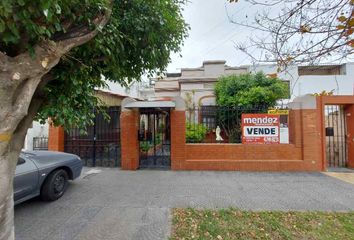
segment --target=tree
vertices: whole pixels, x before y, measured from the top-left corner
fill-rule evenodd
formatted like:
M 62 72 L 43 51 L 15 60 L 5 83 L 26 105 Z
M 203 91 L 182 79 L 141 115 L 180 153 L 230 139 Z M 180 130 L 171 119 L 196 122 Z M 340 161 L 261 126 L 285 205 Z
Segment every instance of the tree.
M 105 86 L 104 77 L 125 85 L 144 74 L 152 74 L 157 71 L 162 71 L 168 65 L 170 53 L 179 51 L 181 43 L 186 36 L 188 28 L 181 15 L 183 1 L 179 0 L 156 1 L 152 0 L 130 0 L 126 1 L 100 0 L 40 0 L 36 1 L 26 0 L 3 0 L 0 5 L 0 201 L 0 240 L 14 238 L 13 219 L 13 196 L 12 183 L 17 161 L 27 130 L 34 118 L 44 122 L 49 116 L 56 125 L 67 127 L 75 126 L 82 127 L 92 122 L 92 108 L 99 103 L 94 94 L 94 88 Z
M 245 12 L 246 20 L 233 19 L 230 17 L 231 22 L 247 28 L 259 33 L 250 37 L 247 43 L 238 43 L 236 47 L 257 62 L 271 62 L 276 63 L 279 67 L 279 71 L 285 69 L 288 65 L 299 63 L 312 64 L 316 64 L 322 61 L 336 61 L 343 60 L 351 56 L 354 51 L 354 0 L 289 0 L 285 1 L 275 0 L 264 1 L 252 0 L 244 0 L 250 5 Z M 238 1 L 232 0 L 229 2 L 236 2 Z M 251 14 L 256 10 L 255 14 Z
M 242 113 L 257 113 L 267 111 L 268 108 L 276 106 L 278 100 L 286 98 L 289 96 L 289 85 L 277 78 L 272 76 L 268 76 L 261 72 L 254 74 L 245 74 L 225 76 L 221 77 L 216 84 L 215 89 L 216 102 L 218 106 L 217 117 L 217 123 L 221 125 L 222 128 L 228 137 L 230 142 L 239 142 L 241 130 L 240 121 Z
M 237 106 L 241 107 L 258 106 L 272 107 L 276 105 L 277 100 L 289 97 L 289 92 L 288 85 L 283 81 L 275 77 L 270 76 L 270 77 L 261 72 L 254 74 L 245 74 L 225 76 L 220 78 L 217 83 L 215 87 L 215 92 L 217 105 L 222 106 Z

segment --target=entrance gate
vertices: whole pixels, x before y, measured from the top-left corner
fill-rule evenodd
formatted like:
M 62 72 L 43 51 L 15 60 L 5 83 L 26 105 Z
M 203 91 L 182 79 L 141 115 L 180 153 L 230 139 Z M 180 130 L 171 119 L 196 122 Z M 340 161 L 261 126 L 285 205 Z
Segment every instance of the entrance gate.
M 170 114 L 169 109 L 140 109 L 139 134 L 139 147 L 140 145 L 139 154 L 139 168 L 170 168 L 171 163 L 170 152 L 171 147 L 170 144 Z
M 348 159 L 348 152 L 346 138 L 347 129 L 346 118 L 345 114 L 344 107 L 339 105 L 325 105 L 325 115 L 326 149 L 326 155 L 328 167 L 347 167 Z
M 120 151 L 120 107 L 109 107 L 106 112 L 109 116 L 111 120 L 107 120 L 102 113 L 95 113 L 94 124 L 95 125 L 87 127 L 86 134 L 82 133 L 79 129 L 74 128 L 67 132 L 65 132 L 64 145 L 64 151 L 78 155 L 83 161 L 85 166 L 93 166 L 116 167 L 120 166 L 121 161 L 120 160 L 121 156 Z

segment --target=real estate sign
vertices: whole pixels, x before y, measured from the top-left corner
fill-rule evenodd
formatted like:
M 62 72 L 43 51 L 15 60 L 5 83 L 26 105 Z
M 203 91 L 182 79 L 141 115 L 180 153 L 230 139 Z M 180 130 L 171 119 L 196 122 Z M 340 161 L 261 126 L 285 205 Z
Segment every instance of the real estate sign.
M 279 129 L 280 121 L 279 115 L 269 114 L 242 114 L 242 143 L 249 144 L 278 144 L 280 140 L 280 133 Z

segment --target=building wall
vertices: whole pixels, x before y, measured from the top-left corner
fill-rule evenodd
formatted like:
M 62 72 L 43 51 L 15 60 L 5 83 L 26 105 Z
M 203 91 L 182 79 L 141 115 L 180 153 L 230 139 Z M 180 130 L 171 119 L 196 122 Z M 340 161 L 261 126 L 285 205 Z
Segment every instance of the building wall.
M 25 141 L 24 148 L 26 150 L 33 150 L 33 138 L 36 137 L 48 137 L 48 131 L 49 127 L 47 123 L 45 124 L 41 124 L 38 122 L 33 120 L 32 127 L 28 129 Z
M 125 96 L 129 96 L 133 98 L 139 98 L 139 91 L 142 85 L 141 83 L 137 81 L 132 81 L 134 82 L 130 83 L 128 87 L 123 86 L 120 84 L 112 81 L 106 80 L 107 86 L 108 84 L 108 89 L 106 88 L 101 90 L 105 90 L 110 92 L 113 93 Z
M 112 95 L 108 93 L 102 92 L 98 91 L 100 92 L 96 92 L 96 97 L 100 99 L 105 105 L 110 106 L 120 106 L 122 101 L 123 97 L 119 97 Z
M 290 91 L 291 95 L 289 100 L 281 101 L 285 104 L 290 101 L 302 95 L 318 93 L 324 91 L 328 92 L 334 90 L 334 95 L 354 95 L 354 89 L 354 63 L 349 63 L 342 65 L 338 65 L 338 73 L 329 75 L 321 75 L 326 73 L 326 71 L 319 69 L 318 70 L 300 71 L 297 65 L 290 66 L 284 71 L 277 73 L 277 65 L 255 65 L 236 67 L 230 67 L 226 66 L 224 61 L 205 61 L 202 67 L 184 69 L 182 68 L 180 77 L 166 78 L 155 83 L 155 90 L 158 89 L 158 92 L 154 93 L 159 97 L 177 96 L 179 95 L 184 97 L 186 91 L 200 92 L 196 96 L 194 104 L 197 106 L 200 102 L 200 98 L 214 93 L 212 87 L 217 81 L 218 77 L 225 75 L 246 73 L 249 72 L 253 73 L 261 71 L 267 74 L 277 74 L 279 78 L 289 82 Z M 174 91 L 163 91 L 164 87 L 172 88 L 168 84 L 168 82 L 173 82 Z M 176 81 L 179 81 L 179 86 L 176 85 Z M 215 82 L 209 82 L 214 78 Z
M 347 63 L 339 66 L 340 70 L 335 74 L 331 73 L 331 75 L 321 75 L 327 73 L 319 68 L 318 70 L 304 71 L 304 75 L 300 72 L 298 66 L 290 66 L 285 71 L 278 73 L 279 78 L 290 81 L 291 100 L 299 96 L 310 94 L 319 93 L 323 91 L 327 91 L 328 92 L 334 90 L 335 95 L 354 95 L 354 78 L 351 76 L 354 76 L 354 63 Z M 249 71 L 252 72 L 262 71 L 267 74 L 277 73 L 277 65 L 257 65 L 255 66 L 249 66 Z

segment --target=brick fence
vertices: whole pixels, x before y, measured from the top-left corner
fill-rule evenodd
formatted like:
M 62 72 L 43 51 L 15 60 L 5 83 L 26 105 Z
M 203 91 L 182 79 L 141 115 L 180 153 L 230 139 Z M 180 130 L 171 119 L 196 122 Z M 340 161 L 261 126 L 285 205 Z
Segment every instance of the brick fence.
M 308 95 L 304 97 L 296 99 L 290 104 L 289 119 L 289 144 L 254 145 L 248 144 L 192 144 L 186 143 L 186 123 L 185 110 L 180 108 L 171 111 L 170 118 L 171 124 L 171 170 L 231 170 L 254 171 L 322 171 L 326 170 L 326 152 L 324 110 L 324 105 L 337 104 L 344 105 L 347 121 L 347 133 L 348 163 L 349 167 L 354 167 L 354 96 L 332 96 L 314 97 Z M 133 110 L 123 110 L 120 117 L 121 133 L 121 153 L 122 169 L 127 170 L 136 170 L 139 166 L 139 144 L 138 139 L 139 117 L 139 109 Z M 63 151 L 63 129 L 50 127 L 49 138 L 49 150 Z
M 246 144 L 191 144 L 185 143 L 185 111 L 173 111 L 171 115 L 171 129 L 172 135 L 171 144 L 173 149 L 171 157 L 173 170 L 235 170 L 258 171 L 321 171 L 322 165 L 320 160 L 321 148 L 321 143 L 318 137 L 320 130 L 318 124 L 316 124 L 317 118 L 317 112 L 312 110 L 290 110 L 290 119 L 289 124 L 293 126 L 290 133 L 291 144 L 263 145 L 258 144 L 254 145 Z M 172 121 L 174 118 L 179 120 Z

